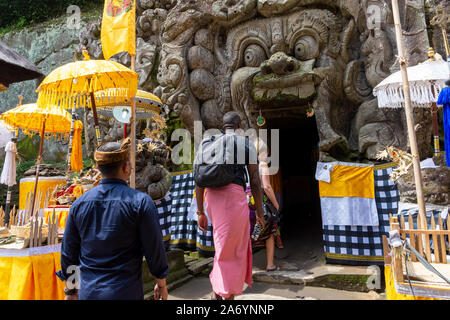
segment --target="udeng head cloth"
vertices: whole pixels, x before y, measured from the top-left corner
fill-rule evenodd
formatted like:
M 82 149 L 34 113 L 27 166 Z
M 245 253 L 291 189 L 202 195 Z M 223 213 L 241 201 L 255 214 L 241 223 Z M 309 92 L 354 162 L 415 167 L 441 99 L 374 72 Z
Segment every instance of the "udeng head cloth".
M 115 163 L 123 161 L 127 159 L 128 159 L 129 155 L 131 142 L 130 138 L 126 138 L 123 142 L 121 146 L 118 150 L 112 151 L 100 151 L 97 149 L 94 155 L 95 160 L 99 166 Z

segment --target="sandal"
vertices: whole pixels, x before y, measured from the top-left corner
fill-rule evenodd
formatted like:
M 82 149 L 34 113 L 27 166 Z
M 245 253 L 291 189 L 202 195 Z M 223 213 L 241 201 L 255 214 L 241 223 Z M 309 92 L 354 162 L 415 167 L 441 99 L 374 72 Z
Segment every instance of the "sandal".
M 211 300 L 223 300 L 223 298 L 221 296 L 214 293 L 212 293 L 211 296 Z
M 275 268 L 267 269 L 266 268 L 266 272 L 279 271 L 281 270 L 279 266 L 275 266 Z

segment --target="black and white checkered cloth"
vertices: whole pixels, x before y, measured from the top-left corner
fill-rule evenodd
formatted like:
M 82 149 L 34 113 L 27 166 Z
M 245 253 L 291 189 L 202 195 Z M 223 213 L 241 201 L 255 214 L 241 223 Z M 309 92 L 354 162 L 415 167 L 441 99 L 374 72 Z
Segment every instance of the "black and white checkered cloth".
M 155 201 L 155 205 L 157 209 L 159 222 L 161 229 L 163 237 L 164 242 L 167 248 L 168 248 L 171 236 L 171 213 L 172 203 L 170 193 L 162 199 Z
M 395 183 L 389 179 L 389 174 L 393 171 L 393 167 L 377 169 L 375 166 L 374 171 L 375 195 L 379 221 L 379 227 L 367 226 L 337 226 L 327 225 L 323 227 L 323 235 L 325 255 L 327 262 L 332 263 L 356 265 L 363 265 L 384 264 L 382 240 L 382 235 L 388 236 L 389 230 L 389 214 L 396 215 L 398 211 L 399 194 Z
M 197 224 L 197 220 L 189 219 L 188 216 L 189 208 L 193 199 L 195 185 L 193 172 L 189 172 L 173 176 L 172 186 L 170 190 L 171 202 L 171 226 L 170 230 L 171 234 L 170 243 L 170 248 L 180 248 L 184 250 L 197 251 L 205 255 L 209 255 L 214 254 L 214 249 L 212 231 L 212 227 L 210 224 L 206 234 L 199 230 Z

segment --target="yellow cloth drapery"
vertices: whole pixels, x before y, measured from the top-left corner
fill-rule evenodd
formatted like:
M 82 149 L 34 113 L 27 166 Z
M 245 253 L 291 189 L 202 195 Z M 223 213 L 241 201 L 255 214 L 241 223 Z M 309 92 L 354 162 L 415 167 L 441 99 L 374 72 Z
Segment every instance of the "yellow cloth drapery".
M 50 195 L 56 187 L 61 185 L 65 185 L 67 182 L 66 177 L 62 176 L 58 176 L 54 177 L 39 177 L 37 189 L 37 193 L 41 192 L 44 196 L 48 190 Z M 34 190 L 35 177 L 28 177 L 20 179 L 19 192 L 19 210 L 23 210 L 26 206 L 27 194 L 31 194 Z M 36 207 L 40 208 L 40 209 L 44 208 L 44 204 L 45 200 L 43 196 L 40 203 L 36 203 Z
M 385 274 L 386 290 L 386 294 L 387 300 L 438 300 L 440 299 L 436 299 L 427 297 L 421 297 L 397 293 L 395 289 L 395 285 L 391 267 L 390 265 L 385 265 Z
M 373 167 L 359 167 L 339 165 L 335 165 L 334 168 L 330 173 L 331 183 L 319 181 L 319 189 L 320 197 L 348 197 L 371 198 L 375 198 L 375 193 Z
M 48 223 L 49 219 L 53 214 L 53 210 L 55 210 L 55 215 L 58 222 L 58 228 L 65 228 L 66 222 L 69 214 L 70 208 L 71 207 L 48 207 L 50 208 L 45 208 L 44 211 L 45 223 L 49 224 Z
M 55 272 L 61 269 L 60 262 L 60 245 L 49 246 L 18 250 L 0 250 L 0 300 L 64 300 L 64 283 L 57 278 Z
M 131 55 L 136 55 L 136 40 L 135 17 L 135 11 L 136 9 L 134 0 L 105 0 L 105 4 L 103 14 L 101 32 L 101 41 L 104 58 L 107 60 L 117 53 L 126 51 Z
M 78 120 L 74 122 L 74 133 L 73 140 L 71 157 L 70 162 L 72 171 L 82 171 L 83 169 L 82 146 L 82 133 L 83 125 L 81 121 Z

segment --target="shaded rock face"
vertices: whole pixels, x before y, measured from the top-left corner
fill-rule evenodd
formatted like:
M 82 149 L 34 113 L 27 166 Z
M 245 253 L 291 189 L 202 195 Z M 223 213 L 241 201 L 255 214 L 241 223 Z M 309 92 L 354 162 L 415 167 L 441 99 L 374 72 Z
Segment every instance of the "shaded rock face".
M 47 23 L 15 32 L 8 33 L 1 37 L 2 41 L 35 64 L 45 76 L 58 67 L 67 63 L 74 61 L 74 54 L 79 42 L 79 33 L 85 31 L 87 21 L 80 21 L 81 30 L 76 30 L 68 29 L 65 18 L 52 24 Z M 0 113 L 13 108 L 19 103 L 18 96 L 21 95 L 24 97 L 22 104 L 32 103 L 36 102 L 38 95 L 36 91 L 39 84 L 43 79 L 37 79 L 14 84 L 9 87 L 7 91 L 0 92 Z M 43 157 L 44 161 L 64 161 L 66 157 L 68 142 L 61 142 L 50 139 L 44 142 L 44 148 Z M 0 163 L 5 158 L 0 155 Z M 23 134 L 18 139 L 23 139 Z M 35 147 L 38 149 L 39 145 Z
M 61 19 L 61 21 L 56 21 L 52 24 L 47 23 L 28 28 L 15 32 L 8 33 L 1 37 L 2 41 L 35 64 L 44 75 L 48 75 L 51 71 L 60 66 L 74 61 L 74 56 L 75 50 L 79 43 L 79 34 L 83 32 L 86 28 L 87 22 L 83 20 L 80 21 L 80 30 L 68 29 L 66 19 Z M 43 79 L 37 79 L 14 84 L 4 92 L 0 92 L 0 111 L 2 112 L 16 106 L 18 102 L 18 95 L 24 96 L 23 103 L 32 103 L 36 101 L 38 95 L 35 91 L 40 83 Z
M 432 168 L 422 169 L 423 189 L 425 203 L 440 205 L 450 205 L 450 168 L 445 166 L 437 168 Z M 402 177 L 397 181 L 397 185 L 399 192 L 401 202 L 417 203 L 417 198 L 414 180 L 410 174 L 409 177 Z

